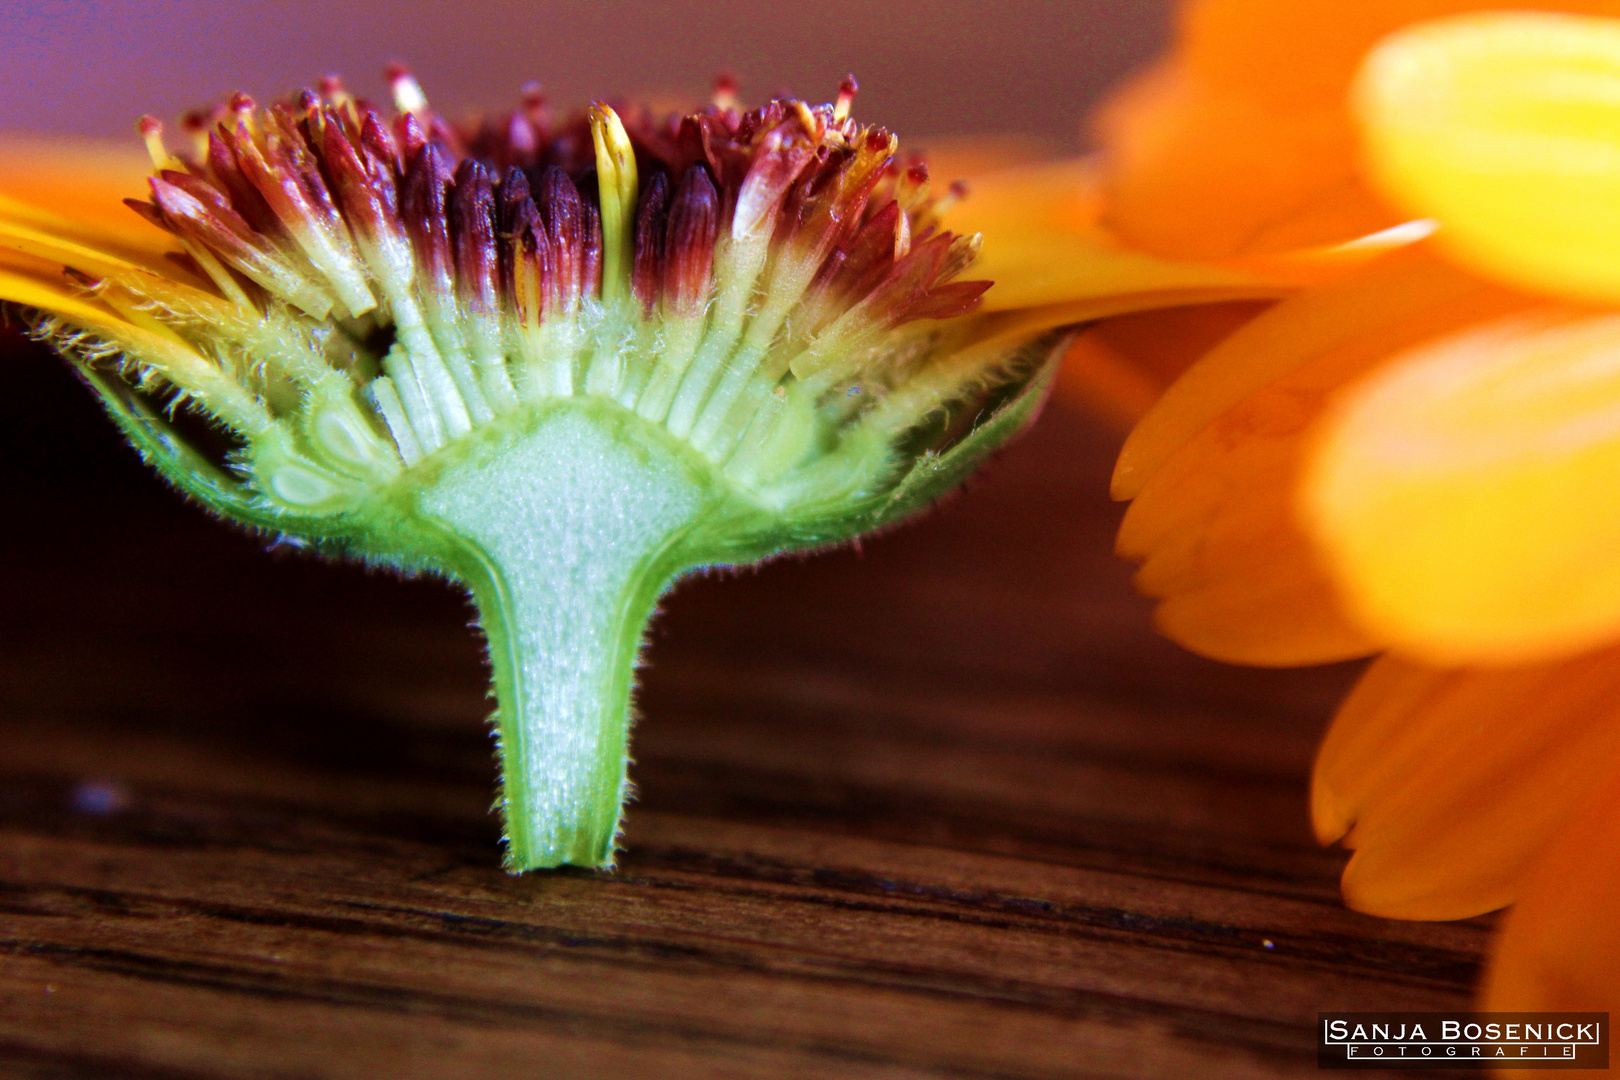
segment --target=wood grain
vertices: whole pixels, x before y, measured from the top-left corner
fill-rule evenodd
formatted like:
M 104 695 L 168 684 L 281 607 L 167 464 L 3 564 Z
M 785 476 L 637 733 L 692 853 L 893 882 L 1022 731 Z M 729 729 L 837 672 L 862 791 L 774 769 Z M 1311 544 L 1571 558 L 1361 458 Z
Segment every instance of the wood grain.
M 962 497 L 918 523 L 853 550 L 685 582 L 668 600 L 648 651 L 623 867 L 613 874 L 569 871 L 514 878 L 499 872 L 480 648 L 463 601 L 447 587 L 319 563 L 206 522 L 147 478 L 52 359 L 11 345 L 22 386 L 3 405 L 7 524 L 0 619 L 0 1076 L 47 1078 L 943 1077 L 1264 1077 L 1315 1074 L 1312 1025 L 1317 1009 L 1462 1008 L 1477 977 L 1489 921 L 1436 925 L 1384 922 L 1343 910 L 1335 888 L 1342 857 L 1310 842 L 1304 780 L 1322 724 L 1354 668 L 1255 673 L 1199 661 L 1158 640 L 1108 548 L 1118 512 L 1103 495 L 1114 438 L 1058 405 Z

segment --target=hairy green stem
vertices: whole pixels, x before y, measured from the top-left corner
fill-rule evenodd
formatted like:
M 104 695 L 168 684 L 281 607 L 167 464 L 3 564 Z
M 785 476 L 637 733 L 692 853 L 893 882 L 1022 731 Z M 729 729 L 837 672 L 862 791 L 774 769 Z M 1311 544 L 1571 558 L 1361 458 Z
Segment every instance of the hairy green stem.
M 472 589 L 487 636 L 498 707 L 508 868 L 517 871 L 568 864 L 610 867 L 627 780 L 630 691 L 642 634 L 660 593 L 682 568 L 678 541 L 705 506 L 704 487 L 674 453 L 628 429 L 642 426 L 637 418 L 558 410 L 530 428 L 486 441 L 472 455 L 448 467 L 418 501 L 421 513 L 451 534 L 462 557 L 453 568 Z

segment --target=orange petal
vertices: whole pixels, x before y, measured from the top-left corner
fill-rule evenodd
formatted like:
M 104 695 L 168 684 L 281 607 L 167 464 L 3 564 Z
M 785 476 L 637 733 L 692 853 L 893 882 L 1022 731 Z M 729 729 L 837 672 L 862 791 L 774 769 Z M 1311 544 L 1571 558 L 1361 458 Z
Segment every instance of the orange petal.
M 1480 282 L 1439 260 L 1421 246 L 1395 251 L 1370 263 L 1339 282 L 1315 288 L 1282 302 L 1232 335 L 1185 372 L 1130 435 L 1120 455 L 1113 480 L 1114 498 L 1133 498 L 1158 468 L 1201 430 L 1248 395 L 1360 336 L 1371 339 L 1372 332 L 1480 290 Z
M 1535 868 L 1524 894 L 1505 921 L 1485 983 L 1483 1008 L 1493 1011 L 1605 1011 L 1620 1016 L 1620 834 L 1620 783 L 1610 778 L 1567 823 Z
M 1081 335 L 1067 354 L 1056 386 L 1059 392 L 1091 408 L 1126 430 L 1146 413 L 1178 375 L 1212 347 L 1270 306 L 1270 301 L 1239 301 L 1165 309 L 1126 315 L 1102 321 Z
M 1293 485 L 1298 472 L 1303 432 L 1318 410 L 1321 393 L 1301 386 L 1262 389 L 1194 439 L 1158 473 L 1130 507 L 1120 531 L 1118 549 L 1123 556 L 1145 560 L 1135 582 L 1142 592 L 1164 599 L 1156 615 L 1160 630 L 1194 652 L 1224 661 L 1275 666 L 1325 662 L 1373 652 L 1378 646 L 1342 619 L 1329 587 L 1291 513 Z
M 1612 497 L 1620 456 L 1620 318 L 1545 308 L 1419 347 L 1347 395 L 1325 426 L 1302 493 L 1305 516 L 1354 615 L 1373 632 L 1411 653 L 1437 663 L 1520 662 L 1552 658 L 1596 647 L 1620 633 L 1620 503 Z
M 150 161 L 138 144 L 8 136 L 0 139 L 0 219 L 47 232 L 159 271 L 173 265 L 165 263 L 164 254 L 179 249 L 172 237 L 139 217 L 121 202 L 126 197 L 145 198 Z
M 1377 645 L 1342 617 L 1332 595 L 1304 545 L 1295 537 L 1284 534 L 1264 539 L 1252 553 L 1269 565 L 1243 575 L 1233 574 L 1164 599 L 1155 612 L 1155 625 L 1161 633 L 1196 653 L 1222 662 L 1267 667 L 1284 667 L 1320 664 L 1365 656 L 1377 649 Z
M 1236 662 L 1276 665 L 1328 662 L 1373 652 L 1381 643 L 1349 620 L 1294 513 L 1310 432 L 1332 393 L 1411 344 L 1532 301 L 1474 281 L 1460 292 L 1418 311 L 1366 325 L 1330 349 L 1307 348 L 1292 372 L 1245 396 L 1189 438 L 1152 473 L 1125 516 L 1118 539 L 1119 553 L 1144 562 L 1136 583 L 1144 592 L 1164 600 L 1158 615 L 1161 628 L 1175 640 L 1205 655 Z M 1266 330 L 1261 326 L 1297 301 L 1289 301 L 1256 320 L 1215 351 L 1228 356 L 1231 343 Z M 1282 366 L 1287 354 L 1281 345 L 1265 362 Z M 1171 393 L 1185 385 L 1209 362 L 1206 358 Z M 1374 303 L 1365 305 L 1371 318 L 1382 310 Z
M 1383 190 L 1404 208 L 1442 223 L 1435 239 L 1466 265 L 1500 279 L 1574 298 L 1609 303 L 1620 298 L 1620 199 L 1620 19 L 1522 13 L 1480 13 L 1418 25 L 1388 39 L 1369 56 L 1355 92 L 1371 167 Z
M 1194 0 L 1181 6 L 1175 47 L 1167 61 L 1127 86 L 1100 114 L 1099 132 L 1108 160 L 1109 207 L 1106 220 L 1130 241 L 1167 258 L 1216 258 L 1345 240 L 1401 221 L 1363 186 L 1345 96 L 1362 57 L 1384 35 L 1418 20 L 1475 9 L 1531 9 L 1614 12 L 1606 0 L 1237 0 Z
M 1342 836 L 1355 851 L 1343 878 L 1345 901 L 1354 908 L 1391 918 L 1456 919 L 1496 909 L 1514 901 L 1524 890 L 1532 864 L 1584 795 L 1611 773 L 1620 745 L 1620 652 L 1612 649 L 1557 663 L 1498 669 L 1442 669 L 1390 657 L 1379 659 L 1341 709 L 1322 747 L 1313 782 L 1313 819 L 1324 841 Z
M 1196 302 L 1205 294 L 1263 296 L 1279 294 L 1279 287 L 1248 273 L 1189 263 L 1168 261 L 1123 246 L 1097 224 L 1098 205 L 1094 172 L 1088 160 L 1068 160 L 993 172 L 974 179 L 969 195 L 946 214 L 945 226 L 961 234 L 982 233 L 983 250 L 970 275 L 995 281 L 982 309 L 991 312 L 1033 308 L 1128 294 L 1182 297 L 1181 303 Z
M 1353 128 L 1337 104 L 1319 108 L 1279 107 L 1241 91 L 1212 86 L 1181 68 L 1159 68 L 1132 85 L 1098 116 L 1098 137 L 1105 149 L 1107 225 L 1132 244 L 1167 258 L 1220 259 L 1344 241 L 1398 224 L 1401 216 L 1375 199 L 1355 176 Z

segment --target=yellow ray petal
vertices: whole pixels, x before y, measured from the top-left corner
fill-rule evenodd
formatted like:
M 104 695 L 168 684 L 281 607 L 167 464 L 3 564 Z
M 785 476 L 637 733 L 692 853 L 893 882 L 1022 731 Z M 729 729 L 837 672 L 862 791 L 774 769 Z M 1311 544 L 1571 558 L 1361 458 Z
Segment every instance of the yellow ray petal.
M 1123 556 L 1144 560 L 1135 583 L 1142 592 L 1163 599 L 1155 618 L 1162 632 L 1195 652 L 1224 661 L 1275 666 L 1327 662 L 1370 653 L 1378 646 L 1343 619 L 1326 578 L 1292 516 L 1292 489 L 1298 474 L 1304 430 L 1319 410 L 1322 392 L 1297 377 L 1288 384 L 1257 392 L 1201 433 L 1167 463 L 1132 504 L 1121 527 L 1117 548 Z
M 1435 663 L 1516 662 L 1551 658 L 1593 648 L 1620 633 L 1620 503 L 1613 496 L 1620 465 L 1620 317 L 1547 309 L 1491 324 L 1418 348 L 1350 393 L 1327 421 L 1302 490 L 1302 510 L 1353 615 L 1376 635 Z
M 1399 223 L 1398 212 L 1379 203 L 1355 176 L 1353 130 L 1338 101 L 1284 106 L 1248 91 L 1260 78 L 1248 72 L 1242 85 L 1220 85 L 1184 67 L 1164 66 L 1140 77 L 1099 114 L 1099 134 L 1108 156 L 1106 223 L 1133 244 L 1166 257 L 1218 260 L 1343 241 Z
M 1295 501 L 1310 432 L 1333 393 L 1412 344 L 1530 302 L 1517 295 L 1476 283 L 1466 291 L 1404 317 L 1360 328 L 1360 333 L 1319 352 L 1309 348 L 1296 370 L 1243 397 L 1174 449 L 1140 489 L 1122 524 L 1117 547 L 1123 556 L 1144 561 L 1137 583 L 1144 592 L 1164 600 L 1158 615 L 1161 628 L 1175 640 L 1205 655 L 1237 662 L 1278 665 L 1325 662 L 1373 652 L 1381 641 L 1349 620 L 1295 514 Z M 1237 336 L 1245 336 L 1281 308 L 1258 318 Z
M 139 144 L 36 137 L 0 136 L 0 219 L 51 233 L 156 270 L 166 268 L 165 253 L 179 249 L 172 237 L 139 217 L 121 202 L 126 197 L 144 198 L 150 162 Z
M 57 274 L 30 273 L 25 267 L 0 263 L 0 299 L 57 315 L 86 328 L 106 329 L 125 320 L 110 309 L 91 298 L 80 295 L 70 290 Z
M 65 267 L 71 267 L 96 276 L 116 275 L 149 272 L 147 268 L 123 258 L 109 250 L 96 247 L 31 227 L 7 216 L 4 205 L 0 205 L 0 246 L 49 260 Z M 183 272 L 171 261 L 165 269 L 176 277 Z
M 1205 291 L 1222 296 L 1279 296 L 1283 286 L 1237 270 L 1160 259 L 1123 247 L 1096 224 L 1099 207 L 1093 166 L 1083 160 L 1068 160 L 999 171 L 974 179 L 970 194 L 947 213 L 944 226 L 962 234 L 983 233 L 985 246 L 967 276 L 996 282 L 985 298 L 985 312 L 1044 307 L 1121 295 L 1187 294 L 1187 302 L 1198 302 Z
M 1160 466 L 1202 429 L 1243 398 L 1340 345 L 1480 289 L 1479 281 L 1444 264 L 1422 247 L 1395 251 L 1364 267 L 1342 281 L 1315 289 L 1284 301 L 1228 338 L 1183 374 L 1132 432 L 1120 454 L 1113 481 L 1114 498 L 1132 499 Z
M 1313 783 L 1313 818 L 1324 841 L 1344 835 L 1356 852 L 1343 876 L 1346 901 L 1355 908 L 1392 918 L 1457 919 L 1502 907 L 1520 896 L 1534 861 L 1583 796 L 1610 773 L 1620 745 L 1620 650 L 1611 649 L 1556 663 L 1499 669 L 1444 670 L 1388 657 L 1377 662 L 1339 712 L 1319 756 Z
M 1378 646 L 1344 619 L 1325 580 L 1298 539 L 1283 534 L 1254 545 L 1249 556 L 1258 564 L 1241 573 L 1222 574 L 1212 567 L 1210 582 L 1169 596 L 1155 610 L 1154 621 L 1160 632 L 1193 652 L 1223 662 L 1264 667 L 1285 667 L 1320 664 L 1366 656 Z
M 1576 298 L 1613 301 L 1620 295 L 1620 106 L 1620 20 L 1556 14 L 1500 13 L 1468 15 L 1416 26 L 1392 37 L 1369 55 L 1354 97 L 1374 175 L 1391 198 L 1409 210 L 1442 223 L 1436 239 L 1461 261 L 1503 280 Z
M 1467 10 L 1499 8 L 1616 12 L 1613 0 L 1188 0 L 1178 6 L 1176 45 L 1167 60 L 1132 82 L 1100 111 L 1098 129 L 1108 162 L 1109 208 L 1106 220 L 1133 244 L 1167 257 L 1219 259 L 1341 242 L 1399 222 L 1402 218 L 1368 191 L 1357 167 L 1355 132 L 1344 99 L 1362 57 L 1380 38 L 1412 22 Z
M 164 328 L 155 330 L 135 324 L 96 301 L 73 294 L 64 287 L 12 269 L 0 268 L 0 299 L 51 313 L 124 351 L 140 356 L 144 366 L 204 403 L 218 416 L 244 432 L 259 432 L 272 423 L 262 404 L 233 380 L 224 377 L 215 363 Z
M 1504 922 L 1485 983 L 1483 1009 L 1494 1011 L 1603 1011 L 1620 1014 L 1620 903 L 1620 783 L 1610 780 L 1587 799 L 1533 870 L 1527 890 Z

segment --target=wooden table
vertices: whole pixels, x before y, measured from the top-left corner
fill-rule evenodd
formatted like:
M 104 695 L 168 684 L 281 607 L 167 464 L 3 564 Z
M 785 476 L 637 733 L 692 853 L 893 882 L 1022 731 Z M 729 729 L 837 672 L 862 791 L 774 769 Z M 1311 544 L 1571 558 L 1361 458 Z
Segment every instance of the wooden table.
M 682 583 L 655 628 L 635 735 L 637 786 L 621 869 L 508 876 L 499 871 L 484 671 L 468 608 L 451 588 L 314 562 L 210 523 L 147 477 L 59 363 L 13 341 L 4 363 L 5 570 L 0 600 L 0 1076 L 45 1078 L 976 1077 L 1235 1077 L 1311 1075 L 1317 1009 L 1461 1008 L 1469 1001 L 1490 923 L 1401 924 L 1344 911 L 1335 887 L 1343 856 L 1314 847 L 1305 821 L 1305 776 L 1323 721 L 1355 670 L 1251 672 L 1196 660 L 1157 638 L 1109 547 L 1118 512 L 1103 495 L 1115 437 L 1059 403 L 963 495 L 920 522 L 852 550 Z

